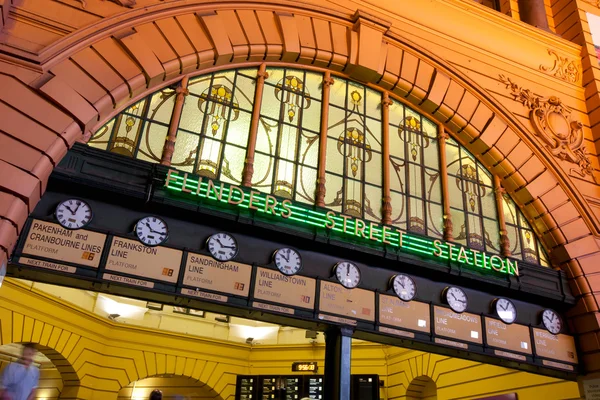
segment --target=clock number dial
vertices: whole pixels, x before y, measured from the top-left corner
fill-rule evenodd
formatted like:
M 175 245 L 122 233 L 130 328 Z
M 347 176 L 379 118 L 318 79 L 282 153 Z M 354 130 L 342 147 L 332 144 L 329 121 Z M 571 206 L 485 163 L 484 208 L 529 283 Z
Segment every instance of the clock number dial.
M 289 248 L 281 248 L 274 252 L 273 258 L 275 263 L 277 267 L 280 272 L 286 275 L 292 275 L 297 274 L 300 270 L 302 266 L 301 256 L 296 250 Z
M 551 333 L 555 335 L 559 334 L 562 328 L 562 320 L 555 311 L 549 309 L 545 309 L 542 314 L 542 320 L 543 324 L 547 330 Z
M 399 274 L 392 277 L 390 281 L 392 288 L 397 296 L 402 300 L 407 302 L 414 299 L 416 295 L 416 285 L 412 278 L 403 274 Z
M 84 227 L 89 224 L 93 216 L 91 208 L 87 202 L 77 199 L 69 199 L 60 203 L 55 210 L 55 216 L 61 226 L 68 229 L 79 229 Z
M 494 305 L 495 311 L 498 316 L 504 323 L 508 324 L 512 324 L 516 320 L 517 316 L 517 311 L 516 306 L 509 300 L 504 298 L 496 299 Z
M 214 258 L 219 261 L 224 262 L 232 260 L 236 256 L 238 252 L 238 246 L 236 241 L 234 237 L 226 233 L 218 233 L 209 237 L 207 241 L 207 246 L 209 251 Z
M 354 263 L 343 261 L 345 262 L 339 262 L 335 267 L 335 275 L 337 279 L 345 288 L 352 289 L 357 287 L 360 282 L 361 278 L 361 274 L 359 269 Z
M 135 232 L 139 240 L 144 244 L 148 246 L 156 246 L 165 242 L 168 237 L 168 228 L 166 222 L 160 218 L 152 216 L 142 218 L 138 221 L 135 228 Z
M 457 287 L 452 286 L 446 288 L 444 294 L 445 292 L 445 299 L 448 304 L 452 310 L 458 313 L 462 313 L 467 309 L 468 305 L 468 300 L 465 292 L 461 289 Z

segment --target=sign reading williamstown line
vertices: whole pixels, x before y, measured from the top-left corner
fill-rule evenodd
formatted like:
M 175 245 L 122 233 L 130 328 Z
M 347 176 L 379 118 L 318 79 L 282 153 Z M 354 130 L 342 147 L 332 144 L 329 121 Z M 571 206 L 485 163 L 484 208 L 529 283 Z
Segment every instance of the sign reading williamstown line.
M 217 205 L 229 206 L 252 210 L 283 221 L 289 221 L 291 226 L 299 224 L 330 230 L 354 240 L 364 241 L 364 243 L 373 242 L 397 248 L 404 252 L 428 256 L 460 263 L 472 269 L 519 276 L 519 270 L 517 261 L 440 240 L 418 236 L 390 226 L 383 225 L 342 214 L 283 199 L 251 189 L 216 181 L 202 177 L 170 169 L 165 178 L 165 187 L 182 195 L 211 200 Z

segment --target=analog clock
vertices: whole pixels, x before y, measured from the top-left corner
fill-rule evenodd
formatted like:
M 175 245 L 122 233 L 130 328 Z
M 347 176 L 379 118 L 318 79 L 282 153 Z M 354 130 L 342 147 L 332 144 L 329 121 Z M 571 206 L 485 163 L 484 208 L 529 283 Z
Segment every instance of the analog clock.
M 445 300 L 453 311 L 460 313 L 464 312 L 467 308 L 468 304 L 466 293 L 461 289 L 457 287 L 451 286 L 446 288 L 444 292 L 444 296 Z
M 209 237 L 207 241 L 207 246 L 212 256 L 217 260 L 223 262 L 229 261 L 233 259 L 237 254 L 238 250 L 238 246 L 236 241 L 234 237 L 229 234 L 225 233 L 217 233 Z
M 335 275 L 338 281 L 346 288 L 351 289 L 357 287 L 360 282 L 361 278 L 361 274 L 359 269 L 356 265 L 350 262 L 344 261 L 336 264 L 335 269 Z
M 494 307 L 495 311 L 498 316 L 504 323 L 508 324 L 512 324 L 516 320 L 517 314 L 516 306 L 509 300 L 504 298 L 499 298 L 494 301 Z
M 147 216 L 138 221 L 135 228 L 135 232 L 139 240 L 147 246 L 156 246 L 165 242 L 168 237 L 168 230 L 166 222 L 160 218 L 152 216 Z
M 92 220 L 92 210 L 88 203 L 84 201 L 76 199 L 69 199 L 60 203 L 55 210 L 55 215 L 60 225 L 68 229 L 79 229 L 87 225 Z
M 545 309 L 542 314 L 542 320 L 543 324 L 547 330 L 551 333 L 555 335 L 559 334 L 562 328 L 562 323 L 561 319 L 555 311 L 549 309 Z
M 402 300 L 407 302 L 413 300 L 416 294 L 416 285 L 412 278 L 403 274 L 399 274 L 392 277 L 390 281 L 393 289 L 396 295 Z
M 302 266 L 301 256 L 296 250 L 289 248 L 281 248 L 274 252 L 273 257 L 275 263 L 277 267 L 280 272 L 286 275 L 292 275 L 297 274 L 300 270 Z

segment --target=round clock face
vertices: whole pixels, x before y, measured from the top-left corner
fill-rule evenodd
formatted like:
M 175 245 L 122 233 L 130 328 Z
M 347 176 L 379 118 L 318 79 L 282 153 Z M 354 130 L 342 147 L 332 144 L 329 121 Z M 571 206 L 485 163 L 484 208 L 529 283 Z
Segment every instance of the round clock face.
M 238 246 L 236 241 L 234 237 L 226 233 L 218 233 L 209 237 L 207 241 L 207 246 L 211 254 L 216 260 L 224 262 L 232 260 L 237 254 L 238 250 Z
M 346 288 L 351 289 L 357 287 L 360 282 L 361 276 L 360 271 L 356 265 L 350 262 L 339 262 L 341 263 L 336 264 L 335 269 L 335 275 L 338 281 Z
M 549 309 L 545 309 L 542 314 L 542 320 L 543 324 L 547 330 L 551 333 L 555 335 L 559 334 L 562 328 L 562 323 L 561 319 L 555 311 Z
M 396 295 L 402 300 L 407 302 L 413 300 L 416 294 L 416 285 L 414 281 L 408 275 L 399 274 L 392 277 L 391 281 L 392 287 Z
M 504 298 L 500 298 L 495 301 L 495 310 L 498 316 L 504 323 L 511 324 L 516 320 L 517 314 L 516 306 L 509 300 Z
M 277 267 L 280 272 L 286 275 L 292 275 L 296 274 L 300 271 L 302 264 L 301 257 L 299 253 L 295 250 L 290 248 L 281 248 L 275 252 L 273 257 L 275 263 Z
M 152 216 L 148 216 L 139 220 L 136 225 L 135 231 L 138 238 L 141 242 L 148 246 L 156 246 L 166 242 L 168 235 L 167 223 L 160 218 Z
M 452 310 L 458 313 L 462 313 L 467 309 L 468 303 L 467 297 L 464 291 L 457 287 L 447 287 L 445 293 L 445 299 L 448 304 Z
M 62 202 L 56 207 L 55 215 L 60 225 L 68 229 L 79 229 L 87 225 L 92 220 L 92 211 L 90 205 L 83 201 L 76 199 L 70 199 Z

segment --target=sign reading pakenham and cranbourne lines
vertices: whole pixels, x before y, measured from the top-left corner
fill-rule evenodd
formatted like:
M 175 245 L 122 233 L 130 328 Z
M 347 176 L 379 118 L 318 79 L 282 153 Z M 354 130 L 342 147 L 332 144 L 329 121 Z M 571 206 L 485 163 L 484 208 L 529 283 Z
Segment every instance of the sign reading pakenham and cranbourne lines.
M 517 261 L 495 255 L 490 255 L 480 251 L 437 239 L 426 238 L 407 233 L 393 227 L 382 225 L 330 211 L 316 210 L 309 206 L 293 202 L 289 199 L 281 200 L 271 195 L 171 169 L 166 175 L 165 188 L 194 197 L 213 200 L 217 203 L 253 210 L 282 220 L 330 230 L 357 239 L 395 247 L 404 251 L 454 261 L 478 270 L 486 270 L 509 275 L 520 275 Z

